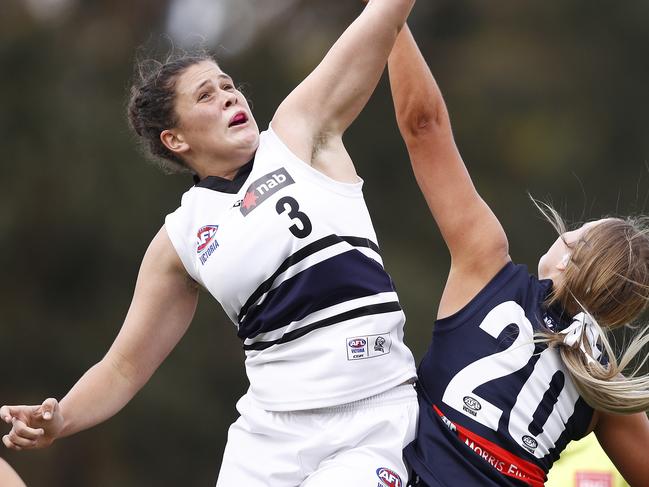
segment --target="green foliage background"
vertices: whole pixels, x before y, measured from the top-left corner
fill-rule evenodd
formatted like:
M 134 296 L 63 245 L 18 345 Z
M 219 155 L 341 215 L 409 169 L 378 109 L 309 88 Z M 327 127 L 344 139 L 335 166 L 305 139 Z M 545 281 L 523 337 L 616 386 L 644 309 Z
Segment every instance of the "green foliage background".
M 83 372 L 102 357 L 118 330 L 128 307 L 140 260 L 150 240 L 191 182 L 185 176 L 165 176 L 143 160 L 125 123 L 125 102 L 136 47 L 163 33 L 170 1 L 86 0 L 73 2 L 65 15 L 46 22 L 33 17 L 22 0 L 3 0 L 0 10 L 0 130 L 2 173 L 0 180 L 0 404 L 37 403 L 49 396 L 62 397 Z M 418 0 L 410 24 L 446 96 L 458 144 L 480 192 L 501 219 L 508 234 L 513 258 L 535 270 L 538 258 L 556 237 L 534 210 L 526 193 L 551 201 L 573 222 L 614 214 L 638 214 L 647 209 L 649 138 L 649 1 L 538 1 Z M 117 417 L 89 431 L 61 441 L 43 452 L 1 452 L 32 487 L 207 486 L 215 483 L 229 424 L 236 418 L 235 401 L 247 389 L 241 347 L 232 325 L 209 295 L 203 295 L 197 317 L 184 339 L 140 394 Z M 425 352 L 448 264 L 448 255 L 414 181 L 396 126 L 385 78 L 362 115 L 347 133 L 346 142 L 362 177 L 386 265 L 396 284 L 408 318 L 406 337 L 418 360 Z M 300 0 L 257 33 L 255 41 L 235 57 L 228 56 L 228 38 L 214 48 L 223 68 L 244 84 L 261 128 L 266 126 L 277 104 L 317 63 L 361 7 L 356 1 Z

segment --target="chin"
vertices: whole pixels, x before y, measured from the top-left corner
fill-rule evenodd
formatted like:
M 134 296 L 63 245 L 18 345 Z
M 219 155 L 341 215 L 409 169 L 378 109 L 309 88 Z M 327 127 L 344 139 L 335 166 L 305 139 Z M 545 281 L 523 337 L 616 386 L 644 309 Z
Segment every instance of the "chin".
M 242 136 L 242 144 L 252 149 L 252 150 L 256 150 L 259 144 L 260 134 L 256 126 L 249 128 Z
M 537 275 L 539 279 L 545 279 L 548 277 L 548 273 L 545 264 L 545 256 L 546 255 L 542 256 L 538 263 L 537 270 Z

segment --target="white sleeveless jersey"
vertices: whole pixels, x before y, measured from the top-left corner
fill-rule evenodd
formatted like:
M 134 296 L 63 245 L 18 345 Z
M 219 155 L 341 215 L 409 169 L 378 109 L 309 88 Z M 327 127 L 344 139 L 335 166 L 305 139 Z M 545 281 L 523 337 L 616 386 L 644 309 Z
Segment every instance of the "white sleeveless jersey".
M 414 359 L 403 341 L 404 316 L 390 278 L 383 268 L 375 234 L 362 194 L 362 182 L 347 184 L 332 180 L 295 156 L 270 128 L 261 137 L 254 161 L 243 167 L 233 181 L 215 177 L 206 178 L 183 195 L 181 207 L 166 217 L 166 230 L 188 273 L 217 299 L 236 326 L 245 351 L 251 398 L 262 408 L 275 411 L 319 408 L 347 403 L 383 392 L 415 376 Z

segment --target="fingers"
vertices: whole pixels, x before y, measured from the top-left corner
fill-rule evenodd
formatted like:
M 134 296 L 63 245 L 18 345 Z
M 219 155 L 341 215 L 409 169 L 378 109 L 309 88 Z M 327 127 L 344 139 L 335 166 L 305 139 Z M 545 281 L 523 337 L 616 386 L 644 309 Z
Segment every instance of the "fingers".
M 11 407 L 5 405 L 0 408 L 0 418 L 7 423 L 11 423 L 11 419 L 13 415 Z
M 19 451 L 25 449 L 29 449 L 37 447 L 37 442 L 34 440 L 29 440 L 15 436 L 13 437 L 11 433 L 3 436 L 2 440 L 5 447 L 10 449 Z
M 23 438 L 29 440 L 36 440 L 44 435 L 44 430 L 41 428 L 32 428 L 28 426 L 23 422 L 19 420 L 14 418 L 12 431 L 9 433 L 15 433 L 18 437 Z M 13 438 L 11 438 L 13 442 Z
M 13 426 L 11 431 L 6 435 L 2 439 L 5 446 L 9 448 L 20 450 L 20 449 L 37 447 L 39 441 L 44 435 L 44 430 L 39 428 L 40 429 L 31 428 L 21 421 L 14 418 L 12 421 Z
M 47 421 L 51 419 L 54 415 L 58 408 L 58 401 L 53 398 L 48 398 L 42 403 L 40 410 L 43 419 Z
M 34 418 L 41 418 L 40 410 L 43 405 L 31 406 L 21 405 L 19 406 L 3 406 L 0 410 L 0 418 L 7 423 L 11 424 L 13 418 L 17 418 L 23 421 L 30 421 Z
M 2 437 L 2 441 L 6 448 L 17 450 L 20 450 L 23 449 L 11 442 L 9 435 L 7 434 Z
M 3 406 L 0 410 L 0 419 L 12 425 L 12 430 L 1 438 L 3 443 L 7 448 L 18 450 L 44 447 L 52 443 L 54 438 L 57 422 L 60 417 L 60 410 L 58 401 L 53 398 L 48 398 L 41 405 L 33 406 Z

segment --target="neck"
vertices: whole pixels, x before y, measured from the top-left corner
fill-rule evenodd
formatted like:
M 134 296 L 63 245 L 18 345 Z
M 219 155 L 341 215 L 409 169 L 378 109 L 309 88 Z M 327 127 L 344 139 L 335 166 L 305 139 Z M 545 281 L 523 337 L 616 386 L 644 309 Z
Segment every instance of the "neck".
M 218 160 L 204 161 L 206 162 L 197 161 L 190 166 L 198 176 L 202 179 L 209 176 L 215 176 L 229 180 L 233 180 L 241 167 L 250 161 L 254 156 L 254 152 L 250 154 L 243 154 L 236 157 L 231 157 L 226 161 Z

